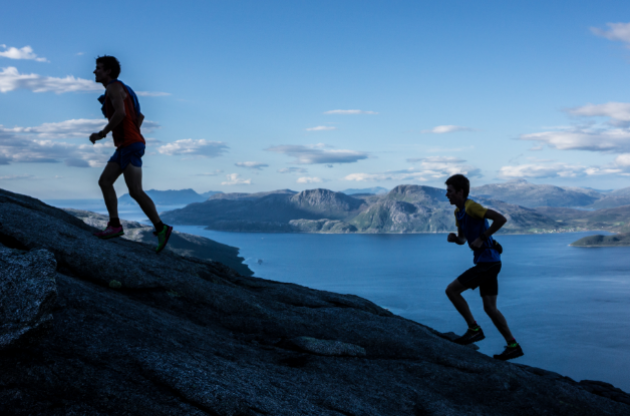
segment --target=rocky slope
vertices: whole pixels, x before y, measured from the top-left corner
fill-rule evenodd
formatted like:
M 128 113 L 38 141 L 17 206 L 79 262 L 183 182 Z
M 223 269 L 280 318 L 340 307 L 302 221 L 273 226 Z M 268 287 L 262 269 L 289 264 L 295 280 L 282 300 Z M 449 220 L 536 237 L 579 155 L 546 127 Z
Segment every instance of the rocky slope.
M 238 256 L 239 249 L 206 238 L 184 233 L 174 230 L 173 233 L 165 250 L 176 253 L 183 256 L 189 256 L 211 261 L 216 261 L 222 263 L 235 270 L 240 274 L 246 276 L 254 275 L 247 265 L 243 264 L 243 258 Z M 153 235 L 154 229 L 144 224 L 132 221 L 121 220 L 125 233 L 122 238 L 151 245 L 156 245 L 156 237 Z M 87 224 L 100 229 L 104 229 L 107 225 L 108 217 L 103 215 L 88 211 L 72 209 L 64 209 Z
M 450 341 L 448 336 L 397 316 L 359 297 L 312 290 L 304 287 L 243 276 L 221 264 L 166 252 L 156 255 L 151 246 L 123 239 L 101 241 L 92 236 L 94 229 L 72 215 L 28 197 L 0 190 L 0 295 L 3 320 L 0 329 L 0 413 L 4 415 L 209 415 L 217 416 L 352 415 L 629 415 L 630 396 L 606 383 L 573 380 L 540 369 L 498 361 Z

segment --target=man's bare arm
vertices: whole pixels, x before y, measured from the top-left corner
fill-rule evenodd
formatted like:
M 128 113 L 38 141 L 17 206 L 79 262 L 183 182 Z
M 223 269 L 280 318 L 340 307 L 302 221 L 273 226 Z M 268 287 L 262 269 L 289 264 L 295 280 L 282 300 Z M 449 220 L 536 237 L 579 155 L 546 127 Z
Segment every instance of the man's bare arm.
M 493 221 L 491 225 L 481 236 L 471 243 L 472 248 L 481 248 L 485 240 L 499 230 L 508 220 L 501 214 L 493 210 L 488 209 L 484 217 Z
M 118 83 L 108 85 L 106 92 L 108 97 L 111 101 L 114 108 L 114 113 L 106 126 L 98 133 L 94 133 L 90 136 L 90 140 L 93 143 L 103 138 L 111 131 L 122 122 L 126 115 L 124 103 L 124 99 L 126 98 L 126 94 L 122 86 Z

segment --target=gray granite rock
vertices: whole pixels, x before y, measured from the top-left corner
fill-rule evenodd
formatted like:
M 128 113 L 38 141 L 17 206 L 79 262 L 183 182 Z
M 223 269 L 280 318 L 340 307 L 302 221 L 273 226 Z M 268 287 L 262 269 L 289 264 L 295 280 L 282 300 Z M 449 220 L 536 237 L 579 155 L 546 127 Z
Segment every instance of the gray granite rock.
M 215 416 L 372 415 L 410 416 L 423 415 L 573 415 L 629 415 L 628 394 L 605 383 L 577 381 L 539 369 L 501 362 L 457 344 L 428 327 L 400 317 L 357 296 L 318 291 L 297 285 L 244 276 L 218 263 L 167 253 L 156 255 L 151 246 L 122 239 L 101 241 L 91 235 L 95 230 L 73 216 L 28 197 L 0 190 L 0 243 L 34 257 L 44 248 L 55 255 L 58 297 L 48 333 L 21 348 L 0 351 L 0 415 L 211 415 Z M 356 346 L 365 350 L 365 356 L 323 355 L 314 351 L 331 351 L 335 345 Z M 311 338 L 305 344 L 311 351 L 285 347 L 288 343 Z
M 34 341 L 50 324 L 52 319 L 52 311 L 57 295 L 55 279 L 56 273 L 56 264 L 53 254 L 45 250 L 38 250 L 27 252 L 6 248 L 0 244 L 0 314 L 2 318 L 0 326 L 0 349 L 12 347 Z
M 365 349 L 359 346 L 334 340 L 324 340 L 303 336 L 290 339 L 284 343 L 285 346 L 306 352 L 319 355 L 328 356 L 338 356 L 361 357 L 367 356 Z

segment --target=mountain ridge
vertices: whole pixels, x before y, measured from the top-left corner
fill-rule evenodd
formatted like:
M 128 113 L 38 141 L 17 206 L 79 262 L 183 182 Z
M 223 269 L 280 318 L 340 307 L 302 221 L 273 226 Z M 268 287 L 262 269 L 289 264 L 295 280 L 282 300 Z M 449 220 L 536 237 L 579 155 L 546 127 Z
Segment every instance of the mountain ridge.
M 215 195 L 207 201 L 163 213 L 163 219 L 169 223 L 187 225 L 201 225 L 213 230 L 247 232 L 297 232 L 320 233 L 442 233 L 454 231 L 453 207 L 447 200 L 443 189 L 420 185 L 399 185 L 386 194 L 374 195 L 359 194 L 352 196 L 320 188 L 298 192 L 283 190 L 252 194 L 227 194 Z M 623 232 L 630 227 L 630 205 L 595 211 L 554 206 L 533 208 L 514 204 L 501 200 L 472 195 L 471 197 L 487 207 L 503 213 L 509 220 L 500 233 L 538 233 L 583 231 L 601 229 L 616 232 Z

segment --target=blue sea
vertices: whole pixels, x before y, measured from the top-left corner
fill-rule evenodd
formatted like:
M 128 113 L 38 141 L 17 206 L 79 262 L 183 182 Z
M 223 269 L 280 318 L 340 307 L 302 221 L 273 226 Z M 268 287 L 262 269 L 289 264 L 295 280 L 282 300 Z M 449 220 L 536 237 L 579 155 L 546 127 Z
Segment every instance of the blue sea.
M 496 238 L 504 247 L 503 268 L 499 278 L 498 306 L 506 318 L 514 335 L 524 349 L 525 355 L 513 361 L 561 373 L 576 380 L 588 379 L 606 381 L 630 393 L 630 273 L 630 247 L 592 248 L 574 248 L 568 244 L 594 232 L 535 235 L 500 235 Z M 472 253 L 467 247 L 447 243 L 445 234 L 397 235 L 258 234 L 209 231 L 197 226 L 177 226 L 177 230 L 205 237 L 240 248 L 240 254 L 258 277 L 303 285 L 312 288 L 361 296 L 397 314 L 444 332 L 464 333 L 466 324 L 452 306 L 444 293 L 446 286 L 462 272 L 472 266 Z M 465 295 L 478 322 L 484 329 L 487 338 L 478 344 L 481 353 L 491 355 L 503 351 L 504 341 L 483 311 L 478 291 L 467 291 Z M 144 220 L 143 215 L 136 210 L 125 219 Z

